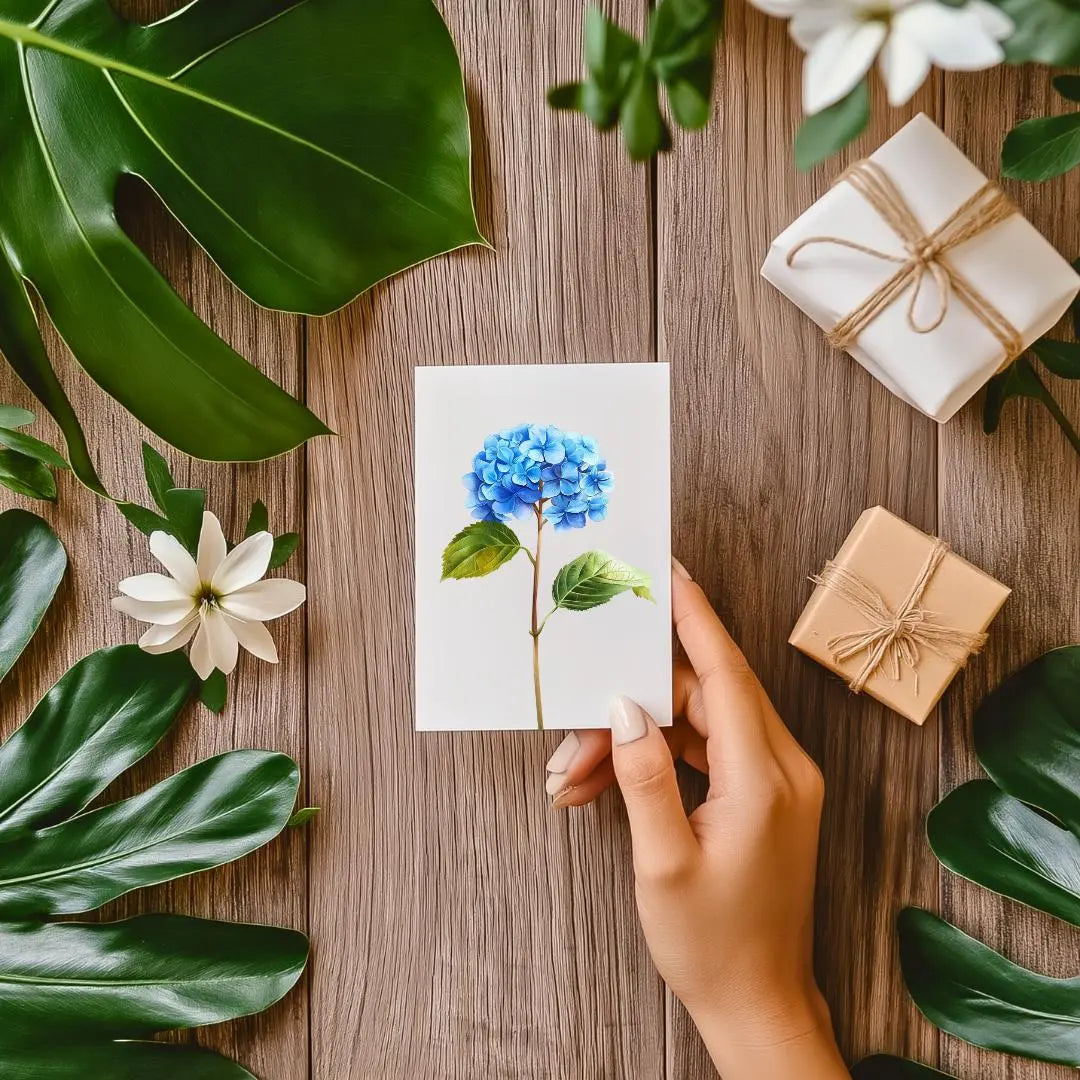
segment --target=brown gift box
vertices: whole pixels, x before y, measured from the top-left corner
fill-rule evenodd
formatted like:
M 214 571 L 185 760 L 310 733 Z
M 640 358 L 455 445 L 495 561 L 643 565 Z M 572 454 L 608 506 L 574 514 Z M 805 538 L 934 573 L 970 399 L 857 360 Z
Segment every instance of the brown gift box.
M 986 630 L 1012 591 L 950 550 L 942 543 L 879 506 L 864 510 L 835 558 L 815 580 L 818 584 L 789 638 L 789 643 L 847 681 L 857 693 L 862 690 L 914 722 L 922 725 L 968 656 L 982 647 Z

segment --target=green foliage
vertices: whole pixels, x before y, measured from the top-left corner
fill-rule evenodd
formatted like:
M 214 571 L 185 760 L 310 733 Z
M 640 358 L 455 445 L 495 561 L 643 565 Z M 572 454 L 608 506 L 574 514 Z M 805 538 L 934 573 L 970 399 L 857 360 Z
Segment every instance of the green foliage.
M 488 575 L 510 560 L 519 551 L 524 550 L 515 532 L 503 523 L 496 521 L 473 522 L 456 534 L 444 550 L 442 557 L 442 580 L 476 578 Z
M 8 91 L 3 112 L 4 145 L 21 149 L 0 161 L 5 198 L 0 209 L 0 351 L 62 428 L 76 475 L 104 495 L 76 415 L 49 362 L 30 296 L 33 290 L 86 373 L 157 435 L 186 453 L 219 461 L 256 460 L 280 454 L 329 429 L 244 359 L 193 314 L 121 229 L 113 209 L 117 180 L 124 174 L 140 175 L 236 286 L 261 305 L 316 315 L 328 314 L 383 278 L 439 253 L 481 242 L 471 198 L 470 134 L 461 69 L 449 32 L 431 0 L 399 0 L 391 5 L 340 0 L 233 0 L 225 5 L 199 0 L 149 27 L 135 27 L 115 14 L 108 0 L 0 0 L 0 80 Z
M 808 170 L 836 153 L 861 134 L 866 127 L 870 117 L 870 103 L 867 83 L 864 79 L 843 99 L 831 106 L 805 119 L 795 139 L 794 151 L 796 167 L 801 170 Z
M 997 430 L 1005 403 L 1012 398 L 1026 397 L 1040 402 L 1048 409 L 1075 450 L 1080 454 L 1080 437 L 1033 366 L 1028 354 L 1021 356 L 1004 371 L 994 376 L 987 384 L 983 418 L 983 427 L 986 434 L 992 434 Z M 1043 338 L 1034 344 L 1029 351 L 1043 362 L 1051 372 L 1065 378 L 1080 378 L 1080 345 Z
M 0 514 L 0 681 L 8 673 L 39 626 L 56 592 L 67 566 L 67 557 L 63 547 L 48 525 L 37 516 L 21 510 L 13 509 Z M 0 791 L 4 779 L 0 775 Z
M 227 698 L 227 679 L 223 672 L 216 668 L 202 684 L 200 690 L 200 700 L 207 709 L 216 714 L 222 713 L 225 707 Z
M 552 587 L 553 600 L 557 608 L 572 611 L 585 611 L 608 602 L 624 592 L 631 591 L 640 598 L 653 600 L 650 590 L 651 576 L 601 551 L 589 551 L 574 559 L 559 570 Z
M 927 1066 L 910 1061 L 885 1055 L 875 1055 L 859 1062 L 851 1071 L 852 1080 L 955 1080 L 949 1075 Z
M 284 755 L 242 749 L 203 761 L 129 799 L 86 809 L 121 773 L 150 751 L 170 728 L 197 680 L 181 653 L 152 656 L 131 645 L 92 653 L 69 670 L 0 749 L 0 1015 L 0 1075 L 16 1077 L 151 1076 L 238 1080 L 251 1074 L 208 1050 L 143 1042 L 158 1032 L 222 1021 L 264 1010 L 294 986 L 306 963 L 307 942 L 300 933 L 275 927 L 238 925 L 169 915 L 149 915 L 114 923 L 49 922 L 55 916 L 87 911 L 132 890 L 221 865 L 253 850 L 279 833 L 289 819 L 299 784 L 297 765 Z M 31 637 L 63 571 L 63 551 L 43 521 L 13 510 L 0 519 L 0 588 L 0 676 Z
M 1032 61 L 1052 66 L 1080 66 L 1080 9 L 1073 0 L 992 0 L 1012 18 L 1016 29 L 1004 45 L 1007 58 L 1014 63 Z
M 304 807 L 295 811 L 287 823 L 287 827 L 292 828 L 298 828 L 307 824 L 311 821 L 321 812 L 321 808 L 317 807 Z
M 974 781 L 957 788 L 932 811 L 927 824 L 931 845 L 945 866 L 980 884 L 1080 926 L 1080 645 L 1048 652 L 1017 672 L 986 698 L 977 711 L 974 723 L 975 748 L 989 780 Z M 1080 1066 L 1080 977 L 1054 979 L 1025 969 L 928 912 L 908 908 L 899 919 L 901 965 L 907 986 L 917 1006 L 939 1028 L 979 1046 L 1043 1061 Z
M 601 131 L 620 125 L 627 150 L 633 160 L 645 160 L 671 147 L 671 133 L 660 108 L 659 91 L 663 85 L 672 117 L 681 128 L 692 131 L 707 124 L 711 110 L 715 42 L 721 28 L 723 8 L 719 0 L 660 0 L 650 15 L 644 41 L 640 42 L 593 5 L 586 10 L 584 36 L 585 81 L 552 86 L 547 97 L 552 108 L 580 111 Z
M 55 501 L 57 488 L 50 468 L 69 469 L 68 463 L 59 453 L 46 443 L 19 430 L 35 421 L 35 413 L 12 406 L 0 405 L 0 485 L 18 494 L 40 501 Z

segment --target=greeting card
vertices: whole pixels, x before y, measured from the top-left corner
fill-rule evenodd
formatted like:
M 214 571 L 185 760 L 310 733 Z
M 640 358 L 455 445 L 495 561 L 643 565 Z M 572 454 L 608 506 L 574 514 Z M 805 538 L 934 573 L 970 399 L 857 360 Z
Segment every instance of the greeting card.
M 669 372 L 665 363 L 418 368 L 415 380 L 416 725 L 418 730 L 515 729 L 605 727 L 609 700 L 623 693 L 640 702 L 661 725 L 671 723 Z

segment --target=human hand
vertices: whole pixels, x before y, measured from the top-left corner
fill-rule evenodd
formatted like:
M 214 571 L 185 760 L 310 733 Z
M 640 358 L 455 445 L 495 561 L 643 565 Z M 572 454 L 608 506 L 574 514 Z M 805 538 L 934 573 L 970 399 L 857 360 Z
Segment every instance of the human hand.
M 556 808 L 584 805 L 616 781 L 622 790 L 631 827 L 638 910 L 651 955 L 665 982 L 687 1007 L 725 1080 L 788 1076 L 822 1080 L 848 1076 L 832 1034 L 827 1007 L 815 983 L 812 966 L 813 900 L 823 788 L 822 774 L 790 734 L 702 592 L 677 562 L 672 577 L 673 619 L 689 663 L 676 666 L 673 691 L 675 727 L 661 731 L 636 703 L 622 697 L 612 704 L 610 729 L 569 734 L 549 761 L 548 791 Z M 673 757 L 680 757 L 709 776 L 708 799 L 687 818 L 677 786 Z

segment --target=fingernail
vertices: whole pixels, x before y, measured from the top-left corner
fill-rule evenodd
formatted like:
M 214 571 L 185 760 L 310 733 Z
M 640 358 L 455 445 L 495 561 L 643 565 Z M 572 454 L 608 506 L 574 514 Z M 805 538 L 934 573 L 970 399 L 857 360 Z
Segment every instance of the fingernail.
M 550 797 L 558 794 L 566 787 L 568 769 L 577 754 L 580 747 L 580 741 L 576 733 L 570 732 L 559 745 L 547 763 L 546 768 L 548 774 L 545 785 L 545 791 Z
M 620 696 L 613 700 L 610 707 L 609 716 L 613 742 L 618 745 L 628 744 L 645 736 L 647 732 L 646 716 L 640 706 L 628 697 Z
M 573 787 L 568 787 L 558 793 L 554 798 L 552 802 L 552 809 L 557 810 L 565 808 L 570 805 L 569 801 L 573 793 L 576 789 Z
M 673 556 L 671 560 L 673 571 L 681 578 L 688 581 L 692 580 L 691 576 L 684 566 Z

